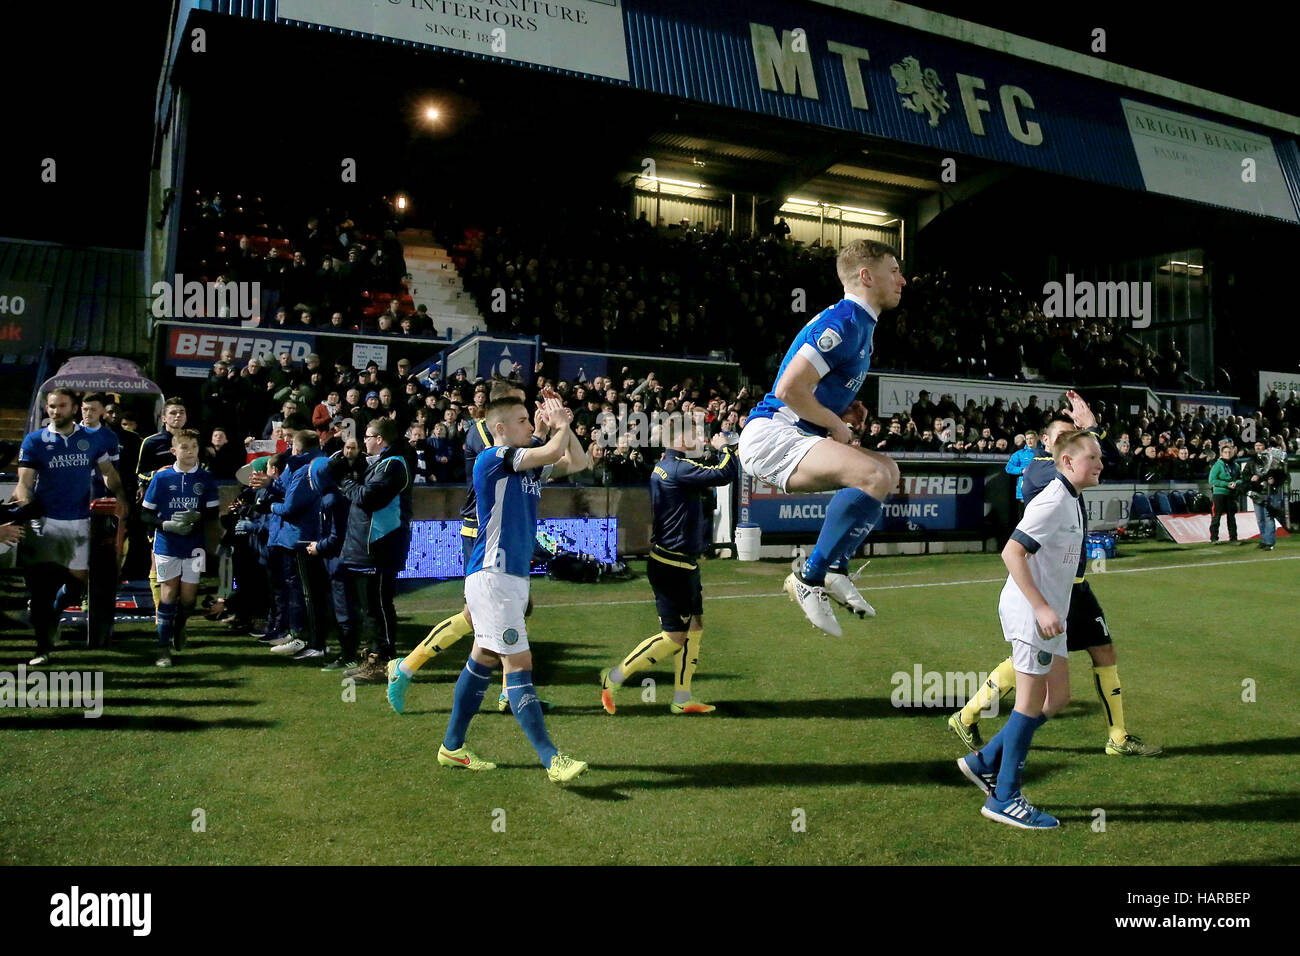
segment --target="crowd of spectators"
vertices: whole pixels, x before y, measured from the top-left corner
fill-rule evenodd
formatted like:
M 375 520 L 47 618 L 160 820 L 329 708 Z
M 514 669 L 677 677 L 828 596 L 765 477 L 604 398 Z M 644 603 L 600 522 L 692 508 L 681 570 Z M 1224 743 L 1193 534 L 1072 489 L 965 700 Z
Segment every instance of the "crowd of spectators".
M 590 214 L 499 226 L 489 233 L 470 231 L 455 248 L 465 284 L 494 330 L 541 335 L 555 345 L 696 355 L 726 349 L 752 378 L 771 379 L 794 330 L 819 310 L 841 298 L 832 247 L 805 247 L 778 237 L 735 236 L 723 231 L 651 224 L 644 215 L 634 220 L 621 211 L 602 209 Z M 1124 333 L 1116 320 L 1047 318 L 1040 307 L 1041 296 L 1003 283 L 989 285 L 940 274 L 910 276 L 901 307 L 877 326 L 874 345 L 877 367 L 983 378 L 1073 380 L 1081 387 L 1122 381 L 1164 388 L 1187 387 L 1185 363 L 1177 350 L 1163 356 Z M 492 305 L 504 293 L 504 309 Z
M 466 287 L 492 330 L 542 335 L 550 344 L 680 355 L 725 351 L 755 380 L 773 376 L 794 327 L 840 297 L 832 246 L 804 246 L 778 236 L 745 236 L 630 218 L 624 211 L 599 208 L 449 237 Z M 397 215 L 387 200 L 376 200 L 355 216 L 348 210 L 271 209 L 260 197 L 196 193 L 188 210 L 181 251 L 182 273 L 209 282 L 261 282 L 263 312 L 255 324 L 273 328 L 426 337 L 439 334 L 423 305 L 416 308 L 407 291 Z M 902 306 L 878 325 L 874 345 L 877 368 L 1009 380 L 1073 380 L 1078 387 L 1125 382 L 1160 388 L 1198 388 L 1177 349 L 1161 355 L 1126 333 L 1115 319 L 1048 318 L 1041 309 L 1041 293 L 1016 287 L 1004 277 L 990 285 L 941 272 L 910 276 Z
M 248 325 L 304 331 L 327 331 L 417 337 L 439 336 L 425 306 L 414 305 L 405 280 L 407 269 L 394 212 L 385 200 L 369 204 L 356 217 L 348 210 L 273 209 L 259 197 L 235 194 L 228 200 L 219 192 L 209 195 L 197 192 L 187 212 L 179 258 L 181 273 L 189 279 L 218 283 L 257 282 L 262 288 L 261 313 L 248 321 Z
M 1203 407 L 1179 416 L 1170 411 L 1120 416 L 1102 400 L 1091 405 L 1120 459 L 1107 465 L 1101 480 L 1154 481 L 1184 481 L 1205 480 L 1225 441 L 1247 451 L 1257 439 L 1290 455 L 1300 454 L 1300 398 L 1293 391 L 1288 397 L 1272 396 L 1255 417 L 1212 415 Z M 887 452 L 935 452 L 1010 455 L 1024 447 L 1028 431 L 1039 432 L 1055 417 L 1063 417 L 1070 404 L 1061 396 L 1052 396 L 1043 405 L 1033 394 L 1023 408 L 1018 401 L 1007 405 L 999 398 L 982 407 L 972 400 L 960 409 L 949 394 L 933 402 L 926 391 L 907 413 L 867 420 L 862 444 L 869 449 Z
M 393 419 L 412 447 L 418 463 L 418 483 L 465 482 L 464 437 L 485 414 L 491 381 L 471 381 L 462 369 L 444 379 L 438 372 L 415 374 L 410 359 L 401 359 L 390 373 L 374 363 L 356 370 L 340 359 L 327 369 L 314 353 L 298 364 L 284 351 L 275 360 L 255 358 L 240 366 L 225 354 L 214 365 L 194 404 L 206 438 L 206 463 L 217 479 L 231 478 L 249 450 L 269 452 L 282 437 L 277 433 L 288 416 L 300 415 L 316 429 L 326 454 L 342 449 L 349 437 L 363 433 L 367 423 L 382 417 Z M 552 383 L 574 415 L 574 432 L 587 448 L 602 434 L 608 436 L 593 449 L 594 467 L 569 479 L 575 483 L 604 485 L 644 483 L 659 452 L 639 446 L 626 424 L 657 412 L 690 414 L 696 407 L 703 411 L 711 434 L 736 432 L 753 403 L 747 389 L 735 389 L 720 380 L 705 384 L 688 378 L 666 387 L 652 372 L 645 379 L 600 377 L 579 383 L 546 378 L 539 364 L 531 391 Z
M 283 353 L 276 359 L 252 359 L 240 366 L 224 355 L 201 386 L 198 408 L 214 473 L 219 478 L 230 478 L 251 441 L 275 441 L 277 425 L 290 415 L 301 414 L 318 432 L 323 449 L 330 454 L 377 417 L 393 418 L 417 454 L 421 483 L 465 482 L 463 447 L 466 434 L 484 414 L 491 381 L 471 380 L 462 369 L 444 378 L 435 370 L 415 374 L 410 360 L 402 358 L 391 372 L 373 362 L 358 370 L 342 359 L 326 366 L 315 353 L 299 364 Z M 551 383 L 574 413 L 575 432 L 592 454 L 593 468 L 570 479 L 582 485 L 640 484 L 647 479 L 659 452 L 651 429 L 655 413 L 702 413 L 710 434 L 738 432 L 760 395 L 718 379 L 663 383 L 653 372 L 634 378 L 625 367 L 619 375 L 575 382 L 548 378 L 539 363 L 530 390 Z M 1104 400 L 1091 403 L 1121 457 L 1107 468 L 1102 480 L 1204 480 L 1224 440 L 1248 449 L 1256 438 L 1291 455 L 1300 452 L 1300 398 L 1272 395 L 1255 418 L 1211 416 L 1204 408 L 1178 416 L 1169 411 L 1118 417 Z M 1039 430 L 1069 407 L 1063 395 L 1031 396 L 1025 406 L 996 399 L 982 406 L 971 399 L 961 408 L 950 394 L 932 398 L 924 391 L 906 414 L 868 415 L 853 444 L 882 452 L 1009 456 L 1024 446 L 1026 432 Z M 635 435 L 638 420 L 647 431 L 640 442 Z M 527 379 L 517 366 L 513 375 Z
M 668 354 L 730 353 L 753 382 L 771 382 L 795 324 L 840 296 L 832 247 L 803 247 L 781 236 L 751 237 L 634 219 L 619 210 L 602 209 L 467 234 L 455 248 L 465 285 L 495 330 L 541 334 L 553 345 Z M 195 194 L 186 237 L 196 274 L 213 279 L 260 281 L 276 304 L 269 326 L 418 335 L 431 331 L 428 321 L 403 295 L 404 264 L 392 206 L 378 200 L 355 219 L 346 211 L 270 213 L 259 198 Z M 1189 385 L 1180 354 L 1156 355 L 1109 320 L 1047 318 L 1034 295 L 1005 283 L 982 285 L 941 273 L 910 277 L 902 307 L 878 323 L 873 344 L 877 368 L 981 378 L 1070 381 L 1081 389 L 1121 381 L 1168 388 Z M 332 362 L 313 354 L 300 364 L 287 355 L 238 363 L 224 355 L 203 385 L 199 405 L 215 465 L 228 473 L 249 441 L 271 441 L 276 422 L 296 411 L 310 418 L 328 450 L 376 416 L 393 417 L 420 452 L 422 479 L 432 483 L 465 480 L 461 444 L 486 402 L 488 383 L 414 375 L 406 358 L 393 370 L 351 368 L 346 355 Z M 1108 469 L 1105 479 L 1204 479 L 1224 439 L 1240 442 L 1244 429 L 1294 454 L 1300 437 L 1300 416 L 1293 396 L 1271 396 L 1249 427 L 1243 418 L 1166 412 L 1116 418 L 1102 401 L 1094 404 L 1120 450 L 1121 460 Z M 947 394 L 932 402 L 925 393 L 907 414 L 869 417 L 855 442 L 875 451 L 1010 455 L 1065 405 L 1063 396 L 960 407 Z M 586 444 L 616 416 L 703 408 L 711 430 L 738 430 L 758 395 L 716 383 L 619 378 L 557 383 Z M 600 484 L 638 483 L 648 477 L 656 452 L 614 442 L 595 451 L 593 469 L 575 480 Z

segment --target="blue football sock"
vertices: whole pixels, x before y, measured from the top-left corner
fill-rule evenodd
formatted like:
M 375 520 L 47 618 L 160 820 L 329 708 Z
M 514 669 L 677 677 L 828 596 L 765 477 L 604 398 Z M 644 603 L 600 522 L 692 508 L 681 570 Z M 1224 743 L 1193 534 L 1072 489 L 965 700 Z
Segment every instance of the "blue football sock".
M 513 714 L 540 758 L 543 766 L 549 769 L 551 760 L 559 752 L 547 734 L 541 707 L 532 682 L 531 670 L 523 670 L 506 674 L 507 693 Z
M 1017 792 L 1022 789 L 1023 772 L 1027 760 L 1027 753 L 1017 766 L 1014 781 L 1014 786 Z M 1035 733 L 1047 720 L 1047 715 L 1040 715 L 1039 717 L 1031 719 Z
M 846 540 L 838 553 L 833 557 L 828 566 L 828 571 L 841 574 L 847 574 L 850 560 L 857 551 L 874 528 L 874 523 L 855 528 L 855 532 Z
M 854 548 L 879 521 L 883 510 L 883 503 L 856 488 L 846 488 L 836 492 L 826 510 L 826 517 L 815 547 L 803 566 L 801 576 L 808 584 L 823 585 L 828 566 L 833 560 L 842 556 L 851 544 Z
M 983 748 L 969 757 L 972 766 L 984 773 L 997 773 L 1000 766 L 1005 738 L 1006 724 L 995 736 L 988 741 Z
M 998 800 L 1007 800 L 1019 792 L 1018 778 L 1030 746 L 1033 735 L 1039 724 L 1038 718 L 1032 718 L 1014 710 L 1002 732 L 1005 738 L 995 794 Z
M 160 602 L 157 607 L 157 625 L 158 643 L 160 647 L 170 648 L 172 643 L 175 630 L 177 613 L 177 603 Z
M 465 736 L 471 720 L 479 710 L 485 692 L 491 682 L 492 676 L 490 669 L 469 658 L 459 677 L 454 690 L 453 707 L 442 746 L 451 751 L 459 750 L 464 744 Z

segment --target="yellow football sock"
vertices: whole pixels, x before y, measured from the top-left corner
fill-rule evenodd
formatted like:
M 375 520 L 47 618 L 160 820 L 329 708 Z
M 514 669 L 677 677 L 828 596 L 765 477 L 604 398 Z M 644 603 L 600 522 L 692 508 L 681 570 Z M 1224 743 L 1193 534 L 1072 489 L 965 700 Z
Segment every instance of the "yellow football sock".
M 1103 714 L 1108 724 L 1110 739 L 1118 744 L 1123 741 L 1126 735 L 1124 720 L 1120 681 L 1118 675 L 1117 665 L 1102 667 L 1094 666 L 1094 686 L 1102 704 Z
M 403 665 L 413 673 L 418 670 L 428 661 L 447 649 L 460 640 L 473 634 L 473 630 L 463 611 L 442 621 L 432 629 L 423 641 L 404 658 Z
M 688 631 L 683 653 L 675 668 L 675 685 L 674 702 L 680 704 L 687 702 L 691 699 L 691 682 L 698 664 L 698 658 L 703 629 Z
M 621 685 L 628 677 L 661 661 L 668 659 L 682 650 L 682 646 L 672 640 L 662 631 L 639 644 L 610 675 L 611 681 Z
M 977 723 L 981 714 L 994 700 L 1002 697 L 1015 688 L 1015 673 L 1012 659 L 1008 658 L 998 665 L 978 691 L 962 709 L 960 718 L 967 727 Z

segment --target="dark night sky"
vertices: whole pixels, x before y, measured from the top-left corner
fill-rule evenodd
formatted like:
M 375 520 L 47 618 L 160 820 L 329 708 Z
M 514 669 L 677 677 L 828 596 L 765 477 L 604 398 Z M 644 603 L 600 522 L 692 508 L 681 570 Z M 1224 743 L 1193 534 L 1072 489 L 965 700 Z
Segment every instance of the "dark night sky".
M 105 3 L 78 9 L 74 17 L 63 4 L 5 4 L 0 25 L 0 61 L 10 66 L 5 107 L 6 147 L 0 150 L 0 235 L 139 248 L 143 240 L 152 106 L 165 39 L 170 0 L 133 0 L 125 9 Z M 1106 28 L 1112 59 L 1291 113 L 1300 112 L 1300 83 L 1276 79 L 1283 65 L 1291 66 L 1293 35 L 1285 26 L 1286 17 L 1255 5 L 1238 14 L 1223 8 L 1215 19 L 1192 13 L 1189 6 L 1106 1 L 1079 3 L 1066 12 L 1045 9 L 1045 3 L 1023 14 L 1017 5 L 929 0 L 922 5 L 1085 53 L 1093 27 Z M 38 180 L 41 158 L 56 157 L 60 182 L 44 186 Z M 251 64 L 257 74 L 274 75 L 274 64 Z M 301 80 L 306 89 L 319 89 L 318 77 Z M 291 88 L 296 78 L 284 77 L 283 83 Z

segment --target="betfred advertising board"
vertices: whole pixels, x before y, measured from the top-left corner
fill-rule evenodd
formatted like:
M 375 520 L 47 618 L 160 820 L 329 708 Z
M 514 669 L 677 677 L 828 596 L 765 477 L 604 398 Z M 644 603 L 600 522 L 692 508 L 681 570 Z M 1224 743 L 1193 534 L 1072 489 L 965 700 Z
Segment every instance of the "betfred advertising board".
M 221 326 L 184 326 L 174 325 L 168 327 L 164 360 L 181 377 L 205 377 L 225 350 L 232 351 L 235 365 L 243 364 L 253 357 L 273 357 L 287 350 L 294 362 L 303 362 L 315 349 L 316 337 L 310 334 L 240 329 Z
M 902 475 L 898 488 L 884 504 L 882 519 L 877 532 L 930 532 L 979 531 L 984 521 L 984 477 L 977 470 L 961 473 L 920 473 Z M 745 475 L 742 484 L 739 520 L 758 524 L 765 534 L 815 533 L 820 530 L 833 492 L 813 494 L 786 494 L 750 475 Z

